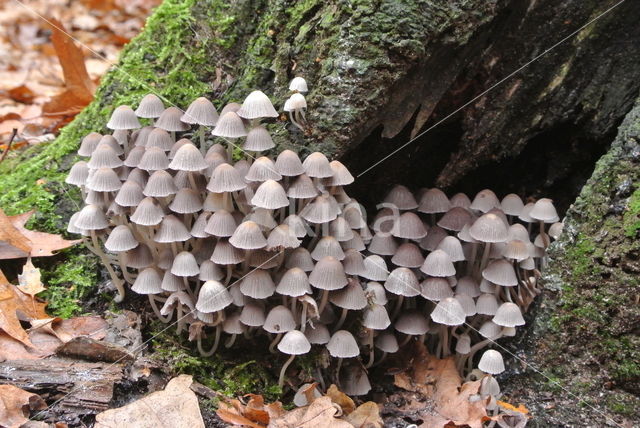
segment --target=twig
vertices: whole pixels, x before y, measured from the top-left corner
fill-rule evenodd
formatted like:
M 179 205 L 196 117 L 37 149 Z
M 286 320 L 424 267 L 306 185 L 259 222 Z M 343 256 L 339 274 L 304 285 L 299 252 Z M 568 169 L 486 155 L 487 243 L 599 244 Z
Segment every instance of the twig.
M 18 130 L 17 128 L 13 128 L 12 133 L 5 149 L 0 157 L 0 162 L 2 162 L 6 157 L 11 148 L 11 146 L 17 134 Z

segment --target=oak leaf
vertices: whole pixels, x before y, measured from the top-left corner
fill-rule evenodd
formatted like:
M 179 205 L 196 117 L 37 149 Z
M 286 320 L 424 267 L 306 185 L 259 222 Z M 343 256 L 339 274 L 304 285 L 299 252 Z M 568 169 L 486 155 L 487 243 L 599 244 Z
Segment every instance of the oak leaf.
M 40 270 L 34 266 L 30 258 L 29 257 L 23 268 L 22 274 L 18 274 L 18 280 L 19 282 L 18 289 L 24 293 L 29 295 L 33 298 L 39 293 L 45 290 L 45 288 L 42 283 Z
M 14 428 L 19 427 L 28 422 L 31 410 L 41 410 L 47 407 L 45 401 L 39 396 L 12 385 L 0 385 L 0 426 Z
M 302 407 L 289 412 L 282 417 L 272 420 L 268 426 L 270 428 L 353 428 L 353 425 L 343 420 L 336 418 L 336 415 L 339 411 L 339 407 L 327 396 L 316 398 L 309 406 Z
M 356 407 L 354 401 L 344 393 L 338 389 L 336 385 L 332 384 L 327 391 L 325 395 L 329 397 L 333 402 L 341 407 L 343 414 L 347 415 L 354 411 Z
M 369 401 L 362 404 L 355 409 L 355 410 L 345 417 L 345 420 L 357 428 L 384 428 L 384 423 L 380 415 L 379 406 L 374 402 Z

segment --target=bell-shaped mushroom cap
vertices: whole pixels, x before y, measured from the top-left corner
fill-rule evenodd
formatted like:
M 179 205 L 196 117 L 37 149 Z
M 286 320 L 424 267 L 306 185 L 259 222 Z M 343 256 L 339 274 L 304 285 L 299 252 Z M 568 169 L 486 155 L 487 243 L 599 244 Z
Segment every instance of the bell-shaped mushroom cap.
M 286 100 L 283 109 L 286 112 L 294 111 L 295 110 L 299 110 L 307 108 L 307 104 L 304 95 L 298 93 L 294 93 Z
M 203 208 L 203 204 L 200 198 L 200 193 L 190 188 L 182 188 L 177 193 L 174 199 L 169 206 L 172 211 L 181 214 L 194 213 L 198 212 Z
M 167 156 L 170 160 L 174 158 L 178 150 L 183 146 L 189 144 L 193 144 L 190 140 L 186 138 L 182 138 L 173 144 Z
M 91 156 L 93 152 L 97 147 L 101 140 L 102 135 L 96 132 L 91 132 L 82 139 L 80 147 L 78 151 L 78 155 L 85 157 Z
M 528 247 L 526 243 L 520 240 L 509 240 L 506 245 L 501 254 L 506 258 L 518 261 L 518 262 L 526 259 L 530 256 Z
M 534 220 L 543 222 L 548 223 L 553 223 L 558 221 L 559 219 L 557 212 L 553 204 L 551 199 L 543 198 L 537 201 L 536 201 L 533 207 L 529 213 L 529 216 Z
M 394 328 L 400 332 L 409 335 L 419 335 L 426 334 L 429 329 L 429 322 L 422 314 L 416 311 L 404 311 L 394 323 Z
M 274 294 L 276 288 L 268 271 L 261 269 L 254 269 L 242 279 L 240 286 L 240 291 L 246 296 L 257 299 L 264 299 Z
M 154 237 L 154 241 L 160 243 L 183 242 L 191 238 L 191 235 L 182 221 L 172 215 L 168 215 L 163 218 L 158 231 Z
M 151 197 L 147 197 L 142 200 L 136 208 L 134 212 L 131 216 L 131 221 L 136 224 L 144 226 L 151 226 L 159 224 L 162 220 L 164 216 L 164 213 L 161 207 L 156 203 L 155 199 Z
M 224 116 L 225 113 L 232 112 L 237 112 L 241 107 L 240 103 L 234 102 L 230 102 L 224 106 L 220 113 L 220 116 Z
M 505 214 L 512 216 L 519 216 L 522 211 L 524 204 L 522 200 L 518 195 L 512 193 L 507 195 L 503 198 L 501 202 L 500 207 Z
M 480 287 L 480 291 L 483 293 L 495 293 L 498 286 L 497 286 L 484 278 L 481 280 Z
M 113 112 L 107 124 L 107 128 L 115 130 L 120 129 L 134 129 L 142 127 L 136 115 L 130 106 L 123 105 L 116 108 Z
M 326 223 L 332 221 L 338 216 L 338 212 L 332 205 L 329 195 L 323 195 L 318 196 L 310 203 L 305 206 L 300 213 L 301 217 L 310 222 L 315 224 Z
M 464 333 L 459 336 L 458 337 L 456 342 L 455 351 L 458 354 L 465 355 L 469 353 L 471 349 L 471 340 L 470 336 L 466 333 Z
M 418 268 L 424 263 L 424 258 L 419 248 L 415 244 L 407 242 L 399 246 L 393 255 L 391 262 L 397 266 L 411 268 Z
M 418 280 L 413 271 L 407 268 L 401 267 L 393 270 L 389 275 L 384 284 L 385 289 L 394 294 L 409 297 L 420 295 L 420 288 Z
M 376 330 L 384 330 L 392 324 L 385 306 L 375 303 L 368 306 L 364 311 L 363 317 L 362 324 L 365 328 Z
M 232 236 L 237 227 L 234 217 L 226 210 L 220 209 L 213 213 L 209 219 L 205 228 L 204 229 L 205 232 L 216 237 L 228 237 Z
M 67 228 L 67 232 L 74 234 L 81 234 L 86 236 L 89 233 L 84 230 L 75 226 L 75 222 L 80 213 L 76 211 L 71 217 L 68 224 Z
M 109 168 L 117 168 L 123 165 L 123 161 L 119 158 L 117 154 L 109 145 L 105 144 L 100 144 L 93 152 L 90 159 L 88 163 L 88 167 L 92 169 L 97 169 L 102 167 Z
M 484 293 L 477 298 L 476 303 L 476 310 L 477 314 L 486 315 L 490 315 L 492 316 L 496 314 L 498 307 L 498 303 L 496 298 L 494 294 Z
M 437 223 L 438 226 L 444 229 L 451 231 L 457 232 L 461 231 L 463 227 L 467 224 L 472 222 L 473 217 L 471 213 L 466 209 L 461 207 L 453 207 L 448 211 L 447 211 L 441 219 Z
M 164 292 L 161 287 L 162 280 L 159 273 L 157 269 L 151 267 L 143 270 L 139 273 L 131 289 L 135 292 L 139 294 L 156 294 Z
M 354 182 L 354 178 L 345 165 L 338 161 L 334 160 L 329 163 L 329 165 L 333 172 L 333 174 L 329 182 L 331 186 L 343 186 L 348 185 Z
M 427 213 L 431 214 L 440 213 L 444 213 L 448 211 L 451 207 L 450 201 L 444 192 L 439 189 L 435 188 L 431 188 L 422 194 L 419 204 L 418 209 L 419 212 Z
M 65 180 L 66 183 L 71 184 L 77 186 L 82 186 L 86 184 L 89 174 L 89 168 L 86 161 L 79 161 L 74 164 L 71 168 Z
M 136 146 L 131 150 L 124 161 L 124 165 L 131 168 L 136 168 L 139 164 L 145 152 L 145 147 L 140 146 Z
M 255 160 L 255 161 L 250 167 L 245 177 L 246 180 L 259 182 L 263 182 L 269 180 L 274 180 L 278 181 L 282 178 L 281 174 L 277 171 L 275 165 L 271 159 L 267 157 L 263 156 Z
M 245 221 L 238 226 L 229 240 L 230 243 L 235 247 L 241 249 L 256 249 L 263 248 L 267 245 L 267 241 L 262 233 L 258 224 L 252 221 Z
M 363 262 L 364 264 L 364 271 L 360 276 L 367 279 L 374 281 L 383 281 L 387 279 L 389 273 L 387 269 L 386 263 L 382 257 L 374 254 L 366 257 Z
M 357 396 L 366 395 L 371 389 L 371 385 L 364 369 L 359 365 L 352 365 L 342 371 L 340 382 L 341 388 L 342 391 L 349 396 Z
M 347 241 L 353 238 L 354 234 L 346 220 L 342 217 L 338 217 L 329 223 L 329 231 L 330 235 L 334 237 L 338 241 L 342 242 Z
M 185 131 L 189 129 L 189 125 L 181 121 L 183 114 L 179 108 L 171 106 L 164 110 L 155 123 L 155 127 L 163 129 L 170 132 L 174 132 Z
M 535 262 L 532 257 L 530 257 L 526 259 L 520 262 L 519 261 L 519 265 L 522 269 L 527 270 L 534 270 L 536 266 L 535 267 Z
M 323 178 L 332 177 L 333 171 L 328 160 L 325 155 L 319 152 L 314 152 L 305 158 L 304 162 L 302 164 L 306 174 L 310 177 L 315 178 Z
M 290 150 L 285 150 L 280 153 L 276 159 L 275 164 L 276 170 L 283 176 L 296 176 L 304 173 L 304 168 L 301 161 L 296 153 Z
M 363 257 L 361 253 L 353 249 L 349 249 L 344 252 L 345 257 L 342 262 L 344 267 L 345 273 L 348 275 L 361 275 L 365 268 L 364 267 Z
M 207 99 L 203 97 L 199 97 L 190 104 L 186 111 L 181 117 L 181 121 L 185 123 L 202 125 L 205 126 L 215 126 L 218 120 L 218 113 L 213 104 Z
M 554 222 L 550 227 L 548 231 L 549 236 L 551 236 L 555 241 L 559 238 L 562 233 L 564 227 L 564 223 L 560 222 Z
M 259 226 L 261 230 L 265 232 L 269 231 L 274 228 L 278 225 L 275 221 L 273 217 L 272 211 L 267 209 L 261 208 L 253 208 L 253 211 L 243 218 L 243 221 L 253 221 Z M 241 214 L 236 212 L 233 214 Z
M 430 276 L 439 277 L 447 277 L 456 275 L 456 271 L 450 256 L 444 250 L 435 250 L 428 255 L 420 269 L 424 273 Z
M 368 282 L 365 288 L 365 292 L 372 302 L 381 305 L 386 305 L 388 301 L 387 302 L 386 292 L 384 288 L 380 283 L 376 282 Z
M 206 260 L 201 263 L 200 267 L 198 279 L 202 281 L 215 280 L 219 281 L 224 278 L 224 274 L 218 265 L 210 260 Z
M 304 221 L 298 216 L 293 214 L 285 218 L 282 222 L 283 225 L 287 225 L 289 228 L 297 238 L 304 238 L 307 234 L 306 225 Z
M 261 125 L 257 125 L 250 130 L 247 135 L 245 142 L 242 147 L 245 150 L 254 152 L 258 152 L 268 150 L 276 146 L 275 145 L 269 133 L 265 127 Z
M 267 251 L 279 251 L 283 250 L 287 248 L 296 248 L 300 246 L 301 242 L 295 235 L 293 231 L 288 226 L 283 224 L 278 226 L 271 231 L 267 240 Z
M 358 345 L 353 335 L 349 332 L 345 330 L 337 330 L 332 336 L 326 346 L 331 356 L 338 358 L 348 358 L 357 357 L 360 352 Z
M 152 126 L 146 126 L 138 130 L 132 132 L 130 140 L 130 145 L 133 145 L 137 147 L 142 147 L 146 146 L 150 134 L 155 128 Z
M 139 169 L 135 168 L 130 171 L 127 181 L 133 181 L 137 183 L 143 188 L 146 184 L 148 180 L 149 176 L 147 172 Z
M 147 147 L 142 157 L 136 166 L 140 169 L 148 171 L 154 171 L 167 169 L 169 165 L 169 160 L 163 150 L 157 147 Z
M 363 209 L 357 202 L 353 201 L 345 206 L 342 215 L 348 223 L 352 229 L 358 229 L 362 228 L 366 226 L 366 222 L 364 218 L 364 213 Z
M 285 354 L 292 355 L 300 355 L 308 353 L 311 349 L 311 345 L 305 334 L 297 330 L 291 330 L 286 333 L 278 344 L 277 346 L 278 350 Z
M 174 275 L 169 271 L 165 271 L 162 280 L 161 286 L 162 290 L 171 292 L 175 292 L 180 291 L 184 289 L 184 284 L 183 279 L 179 277 Z
M 418 204 L 410 190 L 404 186 L 400 185 L 397 185 L 392 188 L 384 199 L 384 203 L 395 207 L 400 210 L 412 210 L 417 208 Z
M 419 241 L 420 248 L 430 251 L 434 251 L 442 240 L 448 235 L 446 231 L 438 226 L 435 226 L 430 228 L 427 235 Z
M 398 245 L 394 238 L 392 234 L 387 232 L 376 232 L 372 239 L 367 248 L 371 253 L 380 255 L 385 256 L 390 255 L 394 255 L 398 249 Z
M 225 112 L 222 113 L 211 135 L 228 138 L 238 138 L 246 136 L 247 132 L 244 124 L 240 116 L 235 112 L 231 111 Z
M 246 330 L 246 326 L 240 322 L 240 312 L 233 312 L 225 319 L 222 325 L 223 331 L 228 334 L 243 334 Z
M 139 244 L 128 226 L 124 225 L 118 225 L 110 233 L 104 245 L 107 250 L 113 252 L 119 252 L 131 250 Z
M 291 183 L 287 191 L 287 196 L 293 199 L 303 199 L 314 198 L 319 194 L 318 190 L 310 178 L 305 174 L 301 174 Z
M 432 277 L 424 280 L 420 285 L 421 295 L 426 299 L 437 302 L 453 296 L 453 292 L 450 284 L 448 280 L 444 278 L 438 277 Z
M 175 194 L 177 190 L 172 177 L 166 170 L 158 170 L 151 175 L 143 191 L 143 195 L 147 196 L 160 198 L 169 196 Z
M 241 107 L 237 112 L 239 116 L 245 119 L 253 119 L 271 117 L 278 117 L 278 114 L 268 97 L 262 92 L 257 90 L 250 93 L 245 99 Z
M 492 243 L 499 242 L 505 242 L 508 238 L 509 232 L 507 226 L 500 217 L 493 213 L 487 213 L 478 218 L 469 229 L 470 236 L 474 239 L 481 242 L 488 242 Z
M 495 284 L 503 286 L 514 286 L 518 285 L 518 282 L 515 271 L 511 263 L 504 259 L 497 259 L 491 261 L 487 267 L 482 272 L 482 277 Z
M 453 296 L 459 302 L 463 309 L 465 314 L 467 317 L 476 315 L 477 311 L 475 302 L 473 298 L 467 295 L 463 294 L 458 294 L 458 293 Z
M 98 142 L 98 147 L 101 145 L 107 145 L 113 149 L 115 153 L 119 156 L 124 154 L 124 150 L 114 136 L 110 135 L 106 135 L 102 136 L 99 143 Z M 127 132 L 129 131 L 123 130 L 120 132 Z
M 294 267 L 286 271 L 280 280 L 276 288 L 276 292 L 282 295 L 296 297 L 312 293 L 311 287 L 310 287 L 307 274 L 302 269 Z
M 308 88 L 306 80 L 302 77 L 296 76 L 290 82 L 289 86 L 289 90 L 304 93 L 308 92 Z
M 367 301 L 365 293 L 358 280 L 350 279 L 347 286 L 339 290 L 332 292 L 330 296 L 330 301 L 338 307 L 350 310 L 359 310 L 365 308 L 367 305 Z
M 122 184 L 115 171 L 110 168 L 99 168 L 92 173 L 88 178 L 86 185 L 87 189 L 99 192 L 111 192 L 119 190 Z
M 330 339 L 330 335 L 329 331 L 325 325 L 320 323 L 314 323 L 313 325 L 307 326 L 304 333 L 308 340 L 312 344 L 323 345 L 328 343 Z
M 247 302 L 243 307 L 240 316 L 240 322 L 248 326 L 253 327 L 259 327 L 264 325 L 266 319 L 265 314 L 264 307 L 256 302 Z
M 523 225 L 519 223 L 515 223 L 509 227 L 509 231 L 508 240 L 519 240 L 526 243 L 530 242 L 529 234 L 527 230 Z
M 229 306 L 232 302 L 232 297 L 224 285 L 217 281 L 211 280 L 205 282 L 200 289 L 196 305 L 196 309 L 204 313 L 209 313 L 219 311 Z
M 232 166 L 226 163 L 224 163 L 216 167 L 207 186 L 207 190 L 217 193 L 228 192 L 234 192 L 245 188 L 246 184 L 236 169 Z
M 377 336 L 374 343 L 376 348 L 384 352 L 389 353 L 394 353 L 398 351 L 399 347 L 398 342 L 396 337 L 393 333 L 388 331 L 384 331 Z
M 284 188 L 276 181 L 272 180 L 267 180 L 259 186 L 251 200 L 252 205 L 260 208 L 269 209 L 278 209 L 289 205 L 289 200 L 286 195 Z
M 461 294 L 465 294 L 473 298 L 477 297 L 481 294 L 478 283 L 470 276 L 466 276 L 459 279 L 456 286 L 456 292 Z
M 393 236 L 400 238 L 416 240 L 423 238 L 427 235 L 427 231 L 421 219 L 413 212 L 405 212 L 396 219 L 392 232 Z
M 303 247 L 299 247 L 294 250 L 289 254 L 287 256 L 285 260 L 285 267 L 288 269 L 294 268 L 296 267 L 301 269 L 305 272 L 311 272 L 314 268 L 314 263 L 308 250 Z
M 359 252 L 366 250 L 366 247 L 363 240 L 361 236 L 358 232 L 353 232 L 353 237 L 349 240 L 341 242 L 341 245 L 344 251 L 352 249 Z
M 477 194 L 474 199 L 470 206 L 471 209 L 485 213 L 489 211 L 494 208 L 500 208 L 500 202 L 494 192 L 488 189 L 484 189 Z
M 142 99 L 138 107 L 135 111 L 135 113 L 138 117 L 145 118 L 155 118 L 159 117 L 165 109 L 164 105 L 162 101 L 159 97 L 154 94 L 146 94 Z
M 184 277 L 194 276 L 200 274 L 200 269 L 193 254 L 187 251 L 183 251 L 178 253 L 173 262 L 171 269 L 171 273 L 177 276 Z
M 325 236 L 318 241 L 314 249 L 311 253 L 311 257 L 315 260 L 318 261 L 325 257 L 329 256 L 334 258 L 338 260 L 342 260 L 346 257 L 338 241 L 332 236 Z
M 291 331 L 295 329 L 296 325 L 293 315 L 290 309 L 282 305 L 273 307 L 269 312 L 262 327 L 269 333 L 283 333 Z
M 492 339 L 497 339 L 502 336 L 502 327 L 489 320 L 484 322 L 481 326 L 478 332 L 482 337 Z
M 435 307 L 430 316 L 433 321 L 442 324 L 450 326 L 459 325 L 463 324 L 465 321 L 466 315 L 464 310 L 459 301 L 452 297 L 449 297 L 438 302 L 437 306 Z
M 171 150 L 175 143 L 168 132 L 163 129 L 159 128 L 155 128 L 147 135 L 146 147 L 149 148 L 153 147 L 158 148 L 166 152 Z
M 313 287 L 324 290 L 337 290 L 343 288 L 348 283 L 343 266 L 340 261 L 332 257 L 328 256 L 321 259 L 314 267 L 309 276 L 309 282 Z
M 199 150 L 192 144 L 183 144 L 176 152 L 171 163 L 167 166 L 173 170 L 188 171 L 200 171 L 207 168 L 208 166 Z
M 486 350 L 483 354 L 478 364 L 478 368 L 484 372 L 495 375 L 504 372 L 505 368 L 503 358 L 501 354 L 497 351 L 493 350 Z
M 526 324 L 519 307 L 514 303 L 508 302 L 504 302 L 498 309 L 492 321 L 498 325 L 505 327 L 514 327 Z
M 141 244 L 134 248 L 124 253 L 124 259 L 126 266 L 132 268 L 137 269 L 141 269 L 145 268 L 149 266 L 153 263 L 153 258 L 150 250 L 148 246 L 143 244 Z
M 88 231 L 104 229 L 108 227 L 109 223 L 105 215 L 100 206 L 90 204 L 82 208 L 75 220 L 74 226 L 80 229 Z
M 525 204 L 518 218 L 523 221 L 528 223 L 532 222 L 536 221 L 530 217 L 530 213 L 534 206 L 534 202 L 530 202 L 526 204 Z

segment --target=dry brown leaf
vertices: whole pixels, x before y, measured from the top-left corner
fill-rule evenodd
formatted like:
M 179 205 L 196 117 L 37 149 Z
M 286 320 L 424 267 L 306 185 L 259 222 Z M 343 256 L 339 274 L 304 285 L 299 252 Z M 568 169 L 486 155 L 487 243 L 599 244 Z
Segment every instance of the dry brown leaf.
M 63 249 L 70 247 L 82 241 L 83 240 L 65 240 L 59 235 L 52 234 L 25 229 L 25 224 L 34 213 L 34 210 L 29 212 L 14 216 L 8 217 L 9 221 L 28 241 L 31 247 L 30 254 L 31 257 L 54 256 L 54 252 Z M 1 222 L 4 214 L 0 209 L 0 220 Z M 0 253 L 0 259 L 4 258 Z
M 12 385 L 0 385 L 0 426 L 12 428 L 17 428 L 30 420 L 28 418 L 31 410 L 40 410 L 46 408 L 47 406 L 43 399 L 36 394 L 30 393 Z
M 380 411 L 379 406 L 375 403 L 370 401 L 362 404 L 355 409 L 355 410 L 345 417 L 345 420 L 351 424 L 356 428 L 384 428 L 384 423 L 380 415 Z
M 332 384 L 327 391 L 325 395 L 329 397 L 332 401 L 340 406 L 342 410 L 343 414 L 347 415 L 354 411 L 356 407 L 354 401 L 349 397 L 338 389 L 336 385 Z
M 18 289 L 24 293 L 29 295 L 33 298 L 39 293 L 45 290 L 45 288 L 42 283 L 40 270 L 34 266 L 30 258 L 29 257 L 23 268 L 22 274 L 18 274 L 18 280 L 19 282 Z
M 190 387 L 192 383 L 192 377 L 187 375 L 180 375 L 169 382 L 163 391 L 154 392 L 141 399 L 119 408 L 105 411 L 96 416 L 95 428 L 125 428 L 129 427 L 144 428 L 205 428 L 204 422 L 200 411 L 197 397 Z
M 24 359 L 39 359 L 47 356 L 53 354 L 54 350 L 50 354 L 40 352 L 36 349 L 27 347 L 21 342 L 13 338 L 4 332 L 0 330 L 0 361 L 4 361 Z
M 31 243 L 12 222 L 12 218 L 5 215 L 4 211 L 0 209 L 0 259 L 9 259 L 27 257 L 31 251 Z
M 302 407 L 294 410 L 277 419 L 272 420 L 268 426 L 270 428 L 354 428 L 351 424 L 335 417 L 338 409 L 329 397 L 320 397 L 315 400 L 308 406 Z
M 264 425 L 268 425 L 270 418 L 268 412 L 264 408 L 265 405 L 263 397 L 261 395 L 249 394 L 250 399 L 246 405 L 244 411 L 244 416 L 253 421 Z
M 236 413 L 232 408 L 219 408 L 216 413 L 220 419 L 230 424 L 240 426 L 246 426 L 252 428 L 265 428 L 265 425 L 260 424 L 256 423 L 245 417 L 240 414 Z

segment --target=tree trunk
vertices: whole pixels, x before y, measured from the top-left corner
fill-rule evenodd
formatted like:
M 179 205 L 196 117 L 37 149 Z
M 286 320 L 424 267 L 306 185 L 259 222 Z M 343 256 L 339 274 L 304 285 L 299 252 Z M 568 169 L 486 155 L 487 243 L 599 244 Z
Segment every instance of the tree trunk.
M 423 0 L 321 1 L 253 0 L 165 0 L 152 16 L 142 34 L 126 47 L 119 65 L 104 78 L 94 102 L 51 144 L 36 149 L 35 157 L 14 166 L 0 184 L 0 205 L 18 211 L 37 205 L 41 221 L 51 229 L 63 225 L 72 207 L 59 188 L 81 137 L 92 130 L 102 131 L 111 112 L 119 103 L 136 105 L 144 94 L 153 91 L 182 108 L 202 94 L 213 100 L 219 109 L 229 101 L 240 102 L 251 89 L 262 89 L 281 111 L 290 78 L 301 74 L 309 83 L 308 133 L 302 134 L 283 119 L 269 127 L 278 146 L 304 152 L 319 150 L 332 157 L 340 157 L 358 177 L 349 193 L 371 206 L 391 184 L 402 183 L 415 188 L 436 185 L 455 191 L 475 192 L 487 186 L 501 194 L 550 195 L 563 212 L 574 200 L 598 158 L 606 152 L 622 119 L 630 111 L 640 86 L 640 9 L 635 1 L 570 0 L 559 2 L 548 0 Z M 544 313 L 557 305 L 570 312 L 572 305 L 585 312 L 591 335 L 605 334 L 615 356 L 600 363 L 607 366 L 626 352 L 611 388 L 639 392 L 624 385 L 638 377 L 631 353 L 637 344 L 637 328 L 613 325 L 620 315 L 630 324 L 634 305 L 630 287 L 637 287 L 627 269 L 637 269 L 638 249 L 629 243 L 637 225 L 638 191 L 629 202 L 626 198 L 639 185 L 630 144 L 625 138 L 640 128 L 633 112 L 569 215 L 569 234 L 556 249 L 551 272 L 559 291 L 548 294 Z M 593 310 L 581 308 L 591 302 L 579 278 L 598 267 L 593 284 L 608 297 Z M 575 323 L 559 317 L 552 338 L 575 337 L 577 349 L 586 349 Z M 624 295 L 614 280 L 622 274 L 628 281 Z M 564 339 L 547 346 L 569 345 Z M 416 141 L 403 148 L 404 144 L 418 134 Z M 620 309 L 608 300 L 624 304 Z M 592 391 L 604 386 L 592 384 Z M 608 411 L 622 411 L 613 405 Z

